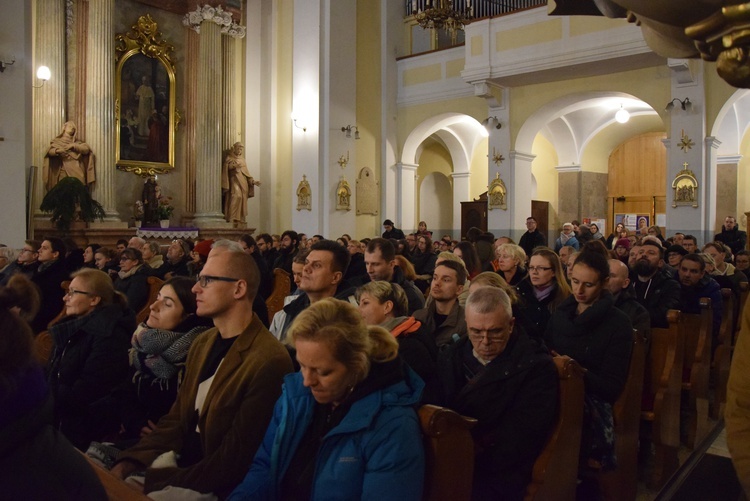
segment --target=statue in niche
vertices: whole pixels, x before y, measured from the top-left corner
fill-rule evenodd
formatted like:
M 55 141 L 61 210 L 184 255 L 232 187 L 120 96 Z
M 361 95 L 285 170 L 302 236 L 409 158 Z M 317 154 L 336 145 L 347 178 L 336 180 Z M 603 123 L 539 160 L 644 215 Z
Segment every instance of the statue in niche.
M 61 178 L 68 177 L 75 177 L 88 187 L 95 182 L 95 169 L 94 156 L 89 145 L 77 139 L 77 127 L 72 121 L 68 121 L 63 126 L 61 133 L 52 140 L 44 159 L 43 170 L 43 182 L 46 192 L 56 185 Z
M 228 154 L 224 162 L 222 170 L 222 191 L 225 196 L 224 211 L 225 219 L 230 222 L 246 222 L 247 210 L 247 200 L 254 196 L 254 187 L 262 185 L 259 181 L 255 181 L 248 171 L 246 161 L 244 158 L 244 145 L 240 142 L 236 142 Z
M 298 200 L 297 209 L 298 211 L 303 210 L 312 210 L 311 201 L 311 188 L 309 183 L 306 178 L 306 175 L 303 174 L 303 178 L 300 182 L 296 191 L 297 196 Z
M 342 175 L 338 184 L 336 194 L 336 210 L 351 210 L 350 202 L 351 196 L 351 189 L 349 184 Z
M 158 223 L 159 218 L 157 213 L 157 209 L 159 202 L 159 198 L 161 194 L 159 185 L 156 181 L 155 177 L 151 176 L 144 183 L 141 196 L 141 200 L 143 208 L 143 221 L 146 225 L 151 224 Z

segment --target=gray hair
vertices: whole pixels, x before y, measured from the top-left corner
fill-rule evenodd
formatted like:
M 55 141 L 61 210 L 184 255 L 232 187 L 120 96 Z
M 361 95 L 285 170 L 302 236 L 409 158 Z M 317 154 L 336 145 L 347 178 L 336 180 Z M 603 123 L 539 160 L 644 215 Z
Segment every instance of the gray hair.
M 16 261 L 21 252 L 13 248 L 9 247 L 0 247 L 0 256 L 4 256 L 8 261 L 10 263 Z
M 507 293 L 500 288 L 492 287 L 481 287 L 471 292 L 467 299 L 465 306 L 466 309 L 471 309 L 480 314 L 486 314 L 496 311 L 499 307 L 503 309 L 510 319 L 513 317 L 511 301 Z
M 244 251 L 239 243 L 235 241 L 227 239 L 221 239 L 214 242 L 211 247 L 213 249 L 219 249 L 219 248 L 234 252 L 244 253 Z
M 161 254 L 161 249 L 159 244 L 155 241 L 149 241 L 151 242 L 147 242 L 143 245 L 148 245 L 149 248 L 153 254 L 157 255 Z

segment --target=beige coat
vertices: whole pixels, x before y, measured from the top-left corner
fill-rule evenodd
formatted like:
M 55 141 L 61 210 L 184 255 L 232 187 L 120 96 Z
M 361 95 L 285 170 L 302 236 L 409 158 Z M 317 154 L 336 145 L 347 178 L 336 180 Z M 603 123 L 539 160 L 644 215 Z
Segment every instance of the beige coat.
M 292 363 L 286 348 L 274 338 L 255 315 L 252 322 L 233 344 L 218 370 L 206 398 L 198 424 L 205 456 L 198 464 L 185 468 L 149 468 L 146 474 L 145 491 L 149 492 L 162 489 L 169 485 L 191 489 L 204 493 L 213 492 L 222 497 L 227 496 L 243 479 L 263 438 L 281 389 L 283 376 L 292 371 Z M 201 368 L 210 352 L 219 330 L 213 328 L 202 333 L 194 342 L 188 355 L 186 374 L 175 403 L 168 414 L 161 418 L 156 429 L 133 447 L 123 452 L 118 459 L 131 459 L 149 466 L 159 454 L 169 451 L 180 451 L 194 408 Z
M 741 321 L 741 329 L 736 345 L 731 367 L 727 391 L 727 400 L 725 412 L 725 422 L 727 434 L 727 443 L 738 477 L 747 496 L 750 497 L 750 301 L 748 301 L 742 314 Z

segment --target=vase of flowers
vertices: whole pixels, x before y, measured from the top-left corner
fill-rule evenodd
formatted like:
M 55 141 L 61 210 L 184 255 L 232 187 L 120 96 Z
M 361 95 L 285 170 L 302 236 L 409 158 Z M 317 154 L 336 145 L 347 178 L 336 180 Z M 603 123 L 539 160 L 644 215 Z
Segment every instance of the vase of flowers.
M 160 224 L 161 228 L 168 228 L 169 226 L 171 216 L 174 210 L 174 206 L 171 205 L 172 198 L 167 196 L 161 196 L 158 200 L 158 205 L 156 211 Z

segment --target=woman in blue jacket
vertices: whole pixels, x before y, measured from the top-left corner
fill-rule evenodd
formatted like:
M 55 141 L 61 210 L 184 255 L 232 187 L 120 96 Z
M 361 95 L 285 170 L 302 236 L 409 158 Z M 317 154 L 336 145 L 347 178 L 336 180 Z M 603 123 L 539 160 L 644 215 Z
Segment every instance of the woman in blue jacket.
M 398 344 L 391 334 L 377 326 L 367 327 L 355 306 L 346 302 L 329 298 L 314 303 L 296 318 L 289 332 L 302 371 L 286 376 L 282 394 L 275 407 L 273 418 L 245 479 L 231 495 L 229 500 L 354 499 L 420 500 L 422 495 L 424 472 L 424 457 L 420 428 L 414 406 L 419 400 L 424 383 L 397 358 Z

